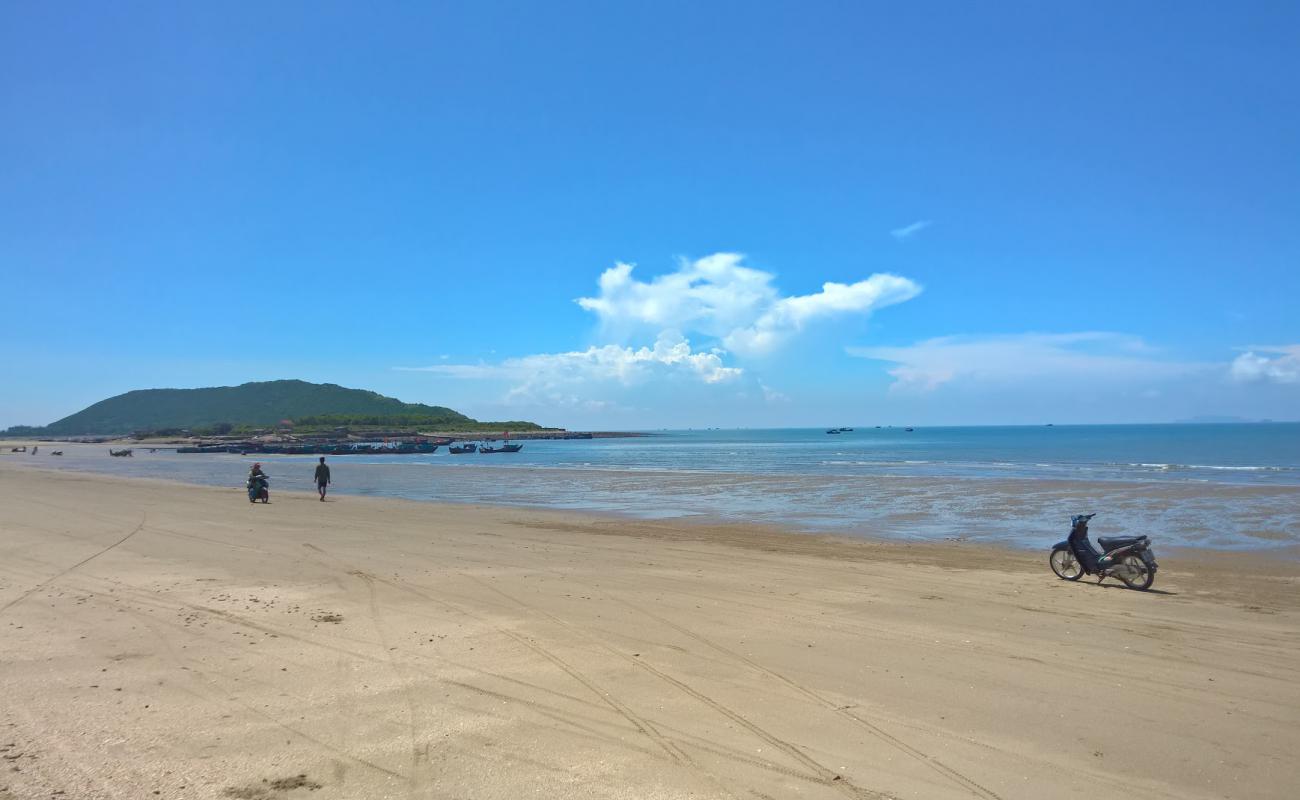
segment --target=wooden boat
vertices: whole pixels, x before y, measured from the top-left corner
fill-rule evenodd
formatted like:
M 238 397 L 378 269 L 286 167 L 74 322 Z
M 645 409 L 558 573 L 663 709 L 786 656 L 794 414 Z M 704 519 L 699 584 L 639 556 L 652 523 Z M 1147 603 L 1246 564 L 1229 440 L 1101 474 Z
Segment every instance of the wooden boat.
M 59 450 L 51 451 L 51 455 L 56 456 L 63 456 L 63 451 Z
M 425 442 L 419 443 L 401 443 L 385 448 L 380 449 L 378 452 L 389 454 L 406 454 L 429 453 L 437 452 L 438 445 Z
M 838 429 L 841 432 L 853 432 L 854 430 L 853 428 L 849 427 L 842 427 Z
M 905 432 L 912 432 L 915 430 L 911 427 L 907 427 L 903 430 L 905 430 Z
M 523 446 L 522 444 L 510 444 L 506 443 L 498 447 L 486 447 L 479 448 L 478 452 L 483 454 L 494 453 L 512 453 L 519 452 Z
M 461 446 L 453 445 L 448 445 L 448 452 L 451 454 L 463 454 L 476 453 L 478 446 L 474 443 L 467 443 Z
M 130 457 L 134 455 L 131 449 L 117 450 L 112 450 L 111 447 L 109 451 L 111 456 L 116 457 Z
M 841 430 L 837 429 L 828 429 L 827 431 L 826 429 L 826 434 L 835 435 L 839 434 Z

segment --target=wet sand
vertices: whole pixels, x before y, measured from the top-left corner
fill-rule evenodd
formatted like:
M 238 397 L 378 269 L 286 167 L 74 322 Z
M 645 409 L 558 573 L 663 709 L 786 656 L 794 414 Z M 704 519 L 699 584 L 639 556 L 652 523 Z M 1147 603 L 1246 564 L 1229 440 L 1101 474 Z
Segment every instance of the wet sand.
M 781 527 L 791 530 L 913 541 L 963 540 L 1037 548 L 1064 535 L 1071 513 L 1101 512 L 1093 527 L 1095 536 L 1155 535 L 1166 549 L 1173 545 L 1233 550 L 1275 551 L 1300 546 L 1300 484 L 1038 478 L 1023 476 L 977 477 L 884 474 L 765 473 L 719 470 L 548 467 L 540 453 L 546 443 L 532 443 L 518 459 L 446 455 L 334 458 L 341 493 L 426 501 L 448 499 L 466 503 L 617 514 L 646 519 L 709 519 Z M 132 458 L 111 458 L 103 445 L 59 444 L 66 454 L 56 458 L 48 446 L 37 456 L 8 453 L 9 444 L 0 442 L 0 462 L 26 467 L 79 471 L 128 477 L 166 479 L 203 486 L 236 487 L 255 458 L 266 463 L 274 487 L 310 490 L 316 459 L 309 456 L 190 455 L 135 446 Z
M 638 521 L 532 510 L 276 493 L 272 504 L 251 506 L 240 491 L 0 465 L 0 798 L 190 798 L 805 798 L 1290 798 L 1300 783 L 1300 568 L 1295 561 L 1236 554 L 1164 552 L 1153 593 L 1056 580 L 1044 555 L 966 544 L 916 545 L 798 534 L 749 526 Z

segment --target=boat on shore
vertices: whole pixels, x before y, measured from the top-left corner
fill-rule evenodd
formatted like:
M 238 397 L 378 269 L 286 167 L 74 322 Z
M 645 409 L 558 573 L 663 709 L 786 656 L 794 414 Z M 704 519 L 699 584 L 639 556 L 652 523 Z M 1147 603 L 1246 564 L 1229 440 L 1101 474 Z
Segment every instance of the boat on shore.
M 176 452 L 182 454 L 211 454 L 230 453 L 244 455 L 391 455 L 429 454 L 436 452 L 443 444 L 448 444 L 449 440 L 427 441 L 429 440 L 374 443 L 332 442 L 311 442 L 277 443 L 251 441 L 230 443 L 208 444 L 177 448 Z

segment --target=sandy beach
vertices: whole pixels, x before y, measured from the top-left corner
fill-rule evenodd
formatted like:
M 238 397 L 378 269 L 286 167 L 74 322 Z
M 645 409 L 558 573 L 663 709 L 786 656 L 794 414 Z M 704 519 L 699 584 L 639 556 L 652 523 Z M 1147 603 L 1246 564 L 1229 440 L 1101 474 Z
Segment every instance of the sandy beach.
M 1138 593 L 1107 583 L 1059 581 L 1047 569 L 1046 555 L 963 544 L 915 545 L 798 534 L 747 526 L 635 521 L 591 515 L 364 498 L 276 492 L 270 505 L 251 506 L 240 491 L 0 466 L 0 798 L 349 798 L 1291 798 L 1300 781 L 1300 563 L 1255 555 L 1163 553 L 1154 592 Z

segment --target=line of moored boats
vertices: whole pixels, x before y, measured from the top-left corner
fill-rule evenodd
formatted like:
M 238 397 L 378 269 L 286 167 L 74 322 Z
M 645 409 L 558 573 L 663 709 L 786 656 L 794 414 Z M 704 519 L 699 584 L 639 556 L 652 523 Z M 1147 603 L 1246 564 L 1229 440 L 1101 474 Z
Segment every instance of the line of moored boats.
M 387 455 L 432 454 L 445 444 L 450 454 L 456 455 L 476 453 L 489 454 L 519 452 L 524 445 L 506 442 L 499 445 L 471 443 L 454 444 L 450 441 L 438 442 L 356 443 L 296 443 L 290 444 L 268 443 L 244 443 L 205 445 L 177 448 L 177 452 L 183 454 L 210 454 L 231 453 L 246 455 Z

